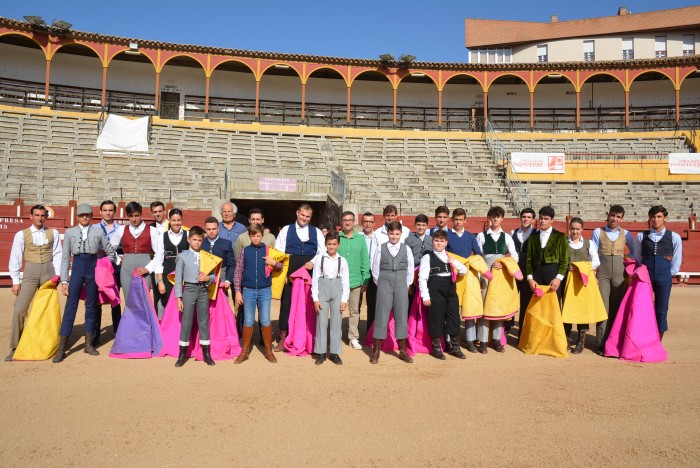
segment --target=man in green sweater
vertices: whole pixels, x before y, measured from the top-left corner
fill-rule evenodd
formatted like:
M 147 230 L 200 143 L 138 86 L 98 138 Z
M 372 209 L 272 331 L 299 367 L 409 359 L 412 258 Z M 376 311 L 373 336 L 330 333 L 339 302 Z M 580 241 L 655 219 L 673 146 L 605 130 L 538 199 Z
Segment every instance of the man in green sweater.
M 533 292 L 540 285 L 549 285 L 552 291 L 556 291 L 560 304 L 564 287 L 562 282 L 567 272 L 569 263 L 567 238 L 565 234 L 556 230 L 552 226 L 555 215 L 554 209 L 550 206 L 544 206 L 539 211 L 539 230 L 531 235 L 528 243 L 526 265 L 526 272 L 528 284 Z
M 370 274 L 370 266 L 367 245 L 363 236 L 355 232 L 355 214 L 349 211 L 344 211 L 341 216 L 340 246 L 337 252 L 347 261 L 349 273 L 350 294 L 348 302 L 349 318 L 348 338 L 350 346 L 357 350 L 361 350 L 362 346 L 359 341 L 360 301 L 362 292 L 366 289 Z

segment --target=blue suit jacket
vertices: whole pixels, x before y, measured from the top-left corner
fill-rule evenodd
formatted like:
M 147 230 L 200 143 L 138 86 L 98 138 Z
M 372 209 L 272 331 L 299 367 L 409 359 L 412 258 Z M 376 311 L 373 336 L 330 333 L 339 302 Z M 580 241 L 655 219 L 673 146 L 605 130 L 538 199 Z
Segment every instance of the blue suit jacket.
M 202 246 L 202 250 L 209 252 L 222 259 L 222 268 L 225 268 L 225 280 L 232 284 L 235 270 L 235 260 L 233 248 L 229 240 L 219 237 L 215 242 L 213 248 L 209 239 L 205 236 Z

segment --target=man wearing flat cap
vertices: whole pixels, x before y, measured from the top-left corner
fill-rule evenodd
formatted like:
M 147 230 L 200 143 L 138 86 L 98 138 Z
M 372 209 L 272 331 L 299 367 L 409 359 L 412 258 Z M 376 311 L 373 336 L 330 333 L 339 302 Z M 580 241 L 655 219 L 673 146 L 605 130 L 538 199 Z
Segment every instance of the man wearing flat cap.
M 97 225 L 91 225 L 92 215 L 92 207 L 87 204 L 80 204 L 77 209 L 78 225 L 66 230 L 64 236 L 64 245 L 61 266 L 61 280 L 63 294 L 68 297 L 65 307 L 60 332 L 60 338 L 58 350 L 53 362 L 57 363 L 62 361 L 65 357 L 66 343 L 71 334 L 81 293 L 84 286 L 86 291 L 85 306 L 85 343 L 84 352 L 94 356 L 100 354 L 93 346 L 92 341 L 98 307 L 98 287 L 95 280 L 95 271 L 99 252 L 104 251 L 112 261 L 116 261 L 116 254 L 104 231 Z M 70 280 L 68 274 L 71 257 L 73 258 Z

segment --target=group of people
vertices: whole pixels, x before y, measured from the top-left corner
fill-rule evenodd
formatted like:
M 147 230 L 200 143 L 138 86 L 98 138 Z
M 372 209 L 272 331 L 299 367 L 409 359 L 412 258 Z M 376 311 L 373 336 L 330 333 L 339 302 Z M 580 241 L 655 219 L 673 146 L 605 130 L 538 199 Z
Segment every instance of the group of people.
M 62 244 L 57 230 L 44 227 L 48 211 L 40 204 L 31 208 L 31 226 L 15 234 L 9 265 L 15 302 L 8 359 L 12 360 L 22 333 L 31 299 L 42 284 L 59 275 L 63 294 L 67 296 L 54 363 L 64 360 L 82 293 L 85 300 L 85 353 L 98 356 L 102 311 L 95 265 L 105 257 L 111 263 L 115 281 L 128 301 L 132 276 L 147 278 L 153 292 L 153 310 L 160 321 L 171 300 L 182 314 L 177 367 L 186 362 L 195 315 L 204 362 L 214 365 L 209 349 L 209 287 L 215 282 L 238 308 L 237 326 L 242 348 L 234 363 L 242 363 L 249 358 L 257 311 L 265 358 L 276 363 L 275 353 L 290 349 L 290 325 L 299 309 L 299 293 L 295 285 L 306 283 L 310 310 L 315 313 L 312 350 L 317 366 L 327 360 L 342 365 L 342 315 L 348 310 L 348 345 L 360 351 L 360 308 L 364 300 L 367 310 L 366 332 L 371 364 L 377 364 L 386 340 L 396 344 L 399 359 L 411 364 L 417 324 L 424 323 L 431 356 L 444 361 L 445 353 L 464 360 L 463 348 L 472 353 L 502 352 L 517 314 L 521 350 L 528 316 L 543 291 L 555 294 L 567 339 L 574 323 L 578 334 L 570 344 L 574 355 L 583 351 L 589 323 L 596 323 L 596 352 L 601 354 L 628 284 L 629 260 L 647 268 L 651 281 L 659 341 L 667 329 L 667 314 L 672 278 L 680 268 L 682 250 L 680 237 L 665 228 L 668 213 L 662 205 L 649 209 L 649 229 L 635 236 L 621 227 L 625 209 L 617 204 L 609 207 L 605 226 L 594 230 L 591 239 L 582 238 L 584 220 L 574 217 L 568 223 L 568 235 L 553 228 L 554 208 L 524 209 L 520 214 L 520 227 L 507 234 L 502 228 L 505 210 L 495 205 L 487 213 L 489 227 L 475 235 L 465 229 L 466 211 L 437 206 L 433 228 L 425 214 L 416 216 L 414 233 L 400 223 L 396 206 L 385 206 L 382 226 L 375 230 L 375 215 L 364 212 L 358 231 L 355 214 L 347 211 L 341 214 L 340 230 L 325 233 L 310 224 L 314 209 L 305 203 L 297 207 L 295 222 L 281 229 L 276 239 L 265 227 L 261 209 L 250 210 L 247 227 L 236 221 L 237 207 L 229 201 L 221 206 L 221 221 L 214 217 L 205 218 L 204 226 L 183 227 L 183 211 L 174 208 L 167 212 L 162 202 L 152 202 L 149 209 L 155 221 L 147 225 L 142 219 L 143 207 L 135 201 L 126 205 L 127 225 L 115 223 L 116 204 L 108 199 L 100 205 L 101 222 L 92 225 L 92 206 L 81 204 L 77 208 L 78 225 L 66 230 Z M 273 298 L 281 299 L 277 343 L 274 349 L 269 307 Z M 576 301 L 578 275 L 596 289 L 594 300 Z M 216 257 L 220 271 L 201 271 L 202 252 Z M 112 305 L 112 322 L 116 336 L 121 317 L 121 305 Z M 20 270 L 24 259 L 24 272 L 20 281 Z M 605 311 L 595 310 L 601 301 Z

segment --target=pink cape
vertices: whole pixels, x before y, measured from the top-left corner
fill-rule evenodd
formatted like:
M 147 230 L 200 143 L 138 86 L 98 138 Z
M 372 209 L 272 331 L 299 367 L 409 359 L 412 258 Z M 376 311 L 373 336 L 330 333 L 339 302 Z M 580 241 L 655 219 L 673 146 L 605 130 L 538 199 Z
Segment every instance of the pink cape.
M 110 304 L 113 308 L 121 303 L 121 299 L 119 293 L 119 289 L 116 283 L 114 275 L 114 269 L 109 257 L 103 257 L 98 259 L 95 269 L 95 280 L 98 287 L 98 300 L 100 304 Z M 81 301 L 86 299 L 86 291 L 84 286 L 80 296 Z
M 135 270 L 132 277 L 129 295 L 126 299 L 126 306 L 109 355 L 114 358 L 149 358 L 160 354 L 162 347 L 162 341 L 157 316 L 145 278 L 137 275 Z
M 220 288 L 216 298 L 209 301 L 210 335 L 210 348 L 211 356 L 214 361 L 228 360 L 237 357 L 241 352 L 234 314 L 225 292 Z M 177 357 L 179 353 L 179 339 L 181 327 L 181 314 L 177 308 L 177 304 L 173 290 L 164 310 L 160 328 L 163 339 L 163 346 L 160 356 L 170 356 Z M 188 357 L 193 357 L 198 361 L 203 359 L 202 351 L 199 342 L 199 332 L 195 318 L 192 329 L 188 353 Z
M 636 263 L 631 263 L 625 268 L 631 277 L 631 282 L 622 301 L 605 345 L 605 356 L 612 357 L 618 357 L 623 360 L 637 362 L 663 362 L 667 360 L 668 354 L 663 347 L 660 340 L 656 319 L 651 282 L 647 268 L 643 265 L 636 268 Z
M 408 318 L 408 332 L 407 353 L 412 356 L 417 353 L 428 354 L 432 351 L 432 340 L 429 334 L 428 308 L 424 306 L 419 288 L 417 288 Z M 393 340 L 394 320 L 393 322 L 393 313 L 390 321 L 391 327 L 391 335 Z M 442 348 L 446 351 L 445 341 L 441 339 Z
M 292 297 L 288 326 L 288 334 L 284 342 L 284 347 L 287 353 L 293 356 L 297 356 L 302 357 L 313 352 L 316 323 L 316 314 L 311 295 L 311 277 L 305 267 L 302 267 L 290 275 L 292 282 Z

